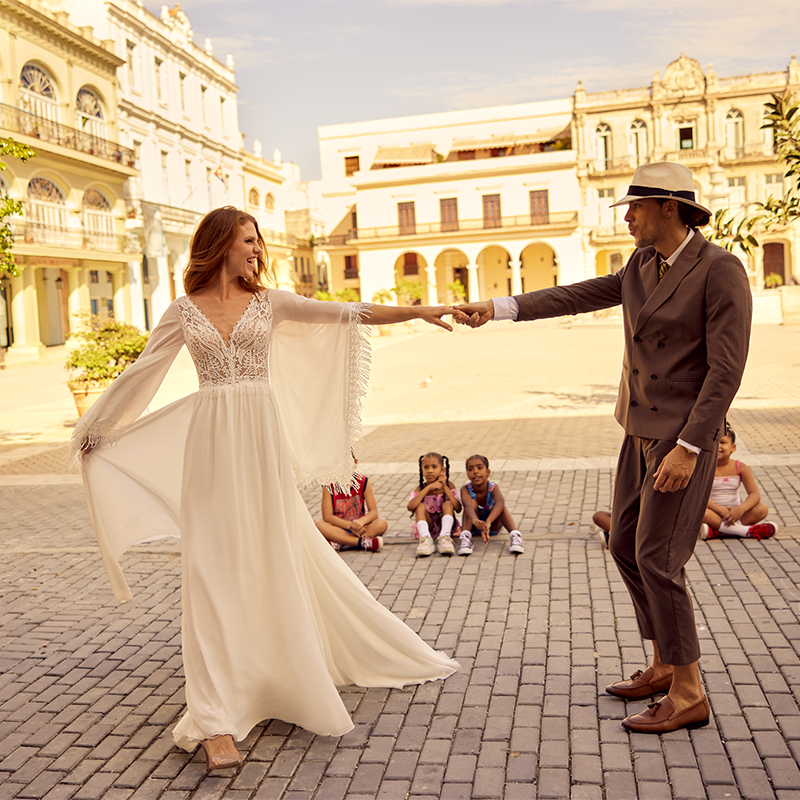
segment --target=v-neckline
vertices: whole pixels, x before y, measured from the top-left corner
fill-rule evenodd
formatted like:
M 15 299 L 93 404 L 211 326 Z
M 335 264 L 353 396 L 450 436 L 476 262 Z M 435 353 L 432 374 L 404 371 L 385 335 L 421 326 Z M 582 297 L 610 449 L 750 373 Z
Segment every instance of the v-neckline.
M 226 349 L 230 349 L 230 344 L 235 333 L 256 298 L 258 293 L 254 292 L 250 300 L 242 313 L 234 325 L 229 336 L 227 342 L 219 329 L 189 295 L 186 295 L 187 299 L 208 324 L 216 333 Z

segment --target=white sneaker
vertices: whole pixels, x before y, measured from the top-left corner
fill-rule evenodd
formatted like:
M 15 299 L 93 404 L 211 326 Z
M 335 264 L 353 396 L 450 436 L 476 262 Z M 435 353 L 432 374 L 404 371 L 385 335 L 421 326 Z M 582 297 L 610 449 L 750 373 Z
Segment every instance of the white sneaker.
M 509 536 L 509 552 L 513 554 L 521 554 L 525 551 L 522 543 L 521 535 L 516 532 L 511 532 Z
M 707 540 L 708 538 L 710 527 L 706 523 L 702 523 L 698 535 L 698 540 Z
M 473 553 L 472 538 L 471 532 L 467 531 L 463 531 L 460 535 L 460 543 L 458 551 L 458 555 L 463 556 L 467 556 Z
M 451 534 L 446 535 L 440 534 L 437 540 L 437 549 L 440 554 L 447 555 L 452 555 L 456 552 L 453 544 Z
M 421 536 L 417 547 L 416 554 L 417 557 L 424 556 L 429 556 L 435 553 L 436 550 L 435 545 L 431 536 Z
M 595 531 L 594 535 L 596 539 L 600 542 L 605 549 L 609 549 L 609 533 L 603 529 L 596 525 L 595 526 Z

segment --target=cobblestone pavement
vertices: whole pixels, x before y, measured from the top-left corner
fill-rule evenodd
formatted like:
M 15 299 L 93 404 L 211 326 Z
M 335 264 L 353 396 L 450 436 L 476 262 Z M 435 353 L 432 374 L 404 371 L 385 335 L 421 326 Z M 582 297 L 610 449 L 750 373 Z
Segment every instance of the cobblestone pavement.
M 233 800 L 525 800 L 800 799 L 800 403 L 772 405 L 744 400 L 731 414 L 743 460 L 750 464 L 781 531 L 772 541 L 720 540 L 700 543 L 688 569 L 702 645 L 701 667 L 713 714 L 709 727 L 656 737 L 626 733 L 618 722 L 644 707 L 603 694 L 603 686 L 640 668 L 646 659 L 628 595 L 606 550 L 590 533 L 591 513 L 610 504 L 614 459 L 621 435 L 611 416 L 592 413 L 453 424 L 434 420 L 375 427 L 358 450 L 390 529 L 382 553 L 343 552 L 342 556 L 377 598 L 434 646 L 458 658 L 462 669 L 449 679 L 403 690 L 344 688 L 341 693 L 357 727 L 343 738 L 318 737 L 279 721 L 264 721 L 241 746 L 247 757 L 242 768 L 206 774 L 200 755 L 174 749 L 170 731 L 184 707 L 180 648 L 180 551 L 173 540 L 136 547 L 123 559 L 136 601 L 117 606 L 94 544 L 80 481 L 63 466 L 64 442 L 7 445 L 0 452 L 0 798 L 175 800 L 226 798 Z M 432 448 L 451 455 L 455 482 L 464 482 L 463 458 L 476 450 L 487 454 L 525 538 L 525 554 L 512 557 L 503 536 L 468 557 L 415 559 L 405 502 L 413 485 L 418 455 Z M 789 389 L 761 364 L 764 380 L 774 387 L 773 396 L 794 392 L 796 365 Z M 317 492 L 303 495 L 313 515 L 319 510 Z

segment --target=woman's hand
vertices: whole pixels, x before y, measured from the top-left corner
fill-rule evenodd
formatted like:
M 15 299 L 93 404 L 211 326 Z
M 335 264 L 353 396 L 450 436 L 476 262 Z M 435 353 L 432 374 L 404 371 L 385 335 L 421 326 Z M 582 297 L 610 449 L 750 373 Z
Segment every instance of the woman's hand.
M 477 524 L 480 531 L 483 542 L 487 544 L 490 542 L 490 525 L 485 521 L 479 520 Z
M 355 519 L 350 521 L 350 529 L 354 535 L 359 536 L 363 534 L 364 530 L 364 526 L 359 520 Z
M 80 452 L 87 456 L 93 449 L 95 445 L 88 438 L 80 445 Z
M 441 319 L 446 315 L 452 315 L 456 313 L 454 308 L 449 306 L 420 306 L 418 309 L 420 313 L 418 318 L 426 322 L 443 328 L 449 331 L 453 330 L 452 326 Z

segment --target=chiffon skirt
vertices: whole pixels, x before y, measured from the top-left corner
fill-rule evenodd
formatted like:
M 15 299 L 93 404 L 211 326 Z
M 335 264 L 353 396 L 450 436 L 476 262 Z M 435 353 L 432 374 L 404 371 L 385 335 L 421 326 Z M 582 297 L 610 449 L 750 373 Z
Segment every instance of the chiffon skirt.
M 128 545 L 154 535 L 180 534 L 182 541 L 182 642 L 186 681 L 187 711 L 174 730 L 176 744 L 190 751 L 203 739 L 228 732 L 241 741 L 259 721 L 276 718 L 323 735 L 342 735 L 354 726 L 335 687 L 352 684 L 367 687 L 400 687 L 446 677 L 459 668 L 457 662 L 434 650 L 376 600 L 318 532 L 295 485 L 289 454 L 267 384 L 207 388 L 141 419 L 112 447 L 98 449 L 84 461 L 85 482 L 97 533 L 113 583 L 118 558 Z

